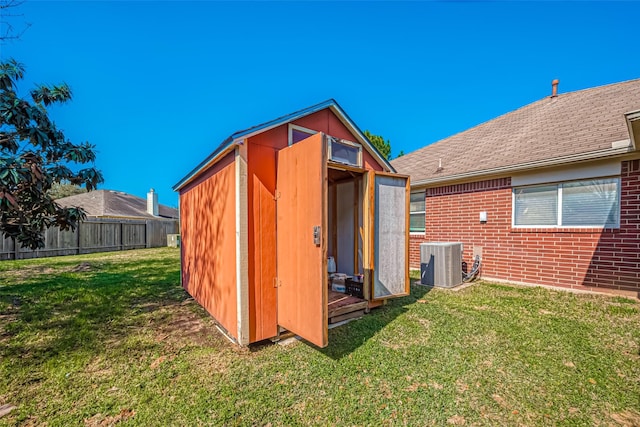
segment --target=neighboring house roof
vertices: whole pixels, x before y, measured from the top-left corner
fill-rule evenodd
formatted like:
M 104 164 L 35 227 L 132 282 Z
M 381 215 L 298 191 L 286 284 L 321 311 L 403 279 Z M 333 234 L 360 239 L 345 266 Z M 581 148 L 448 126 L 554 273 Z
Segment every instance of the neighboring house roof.
M 330 108 L 343 123 L 359 137 L 367 150 L 385 167 L 390 171 L 395 172 L 394 168 L 369 140 L 334 99 L 330 99 L 323 102 L 261 124 L 234 133 L 220 143 L 218 147 L 204 160 L 183 178 L 172 187 L 174 191 L 178 190 L 194 178 L 201 172 L 223 155 L 227 153 L 231 147 L 245 139 L 276 127 L 286 123 L 291 122 L 306 116 L 325 109 Z
M 532 168 L 624 154 L 638 149 L 631 144 L 628 125 L 624 114 L 640 108 L 640 79 L 566 93 L 562 93 L 555 97 L 547 97 L 472 128 L 432 144 L 392 161 L 393 166 L 401 173 L 410 175 L 413 186 Z
M 126 218 L 159 219 L 168 218 L 175 219 L 179 218 L 179 213 L 177 209 L 159 204 L 158 209 L 159 216 L 153 216 L 147 212 L 147 200 L 127 193 L 110 190 L 95 190 L 93 191 L 66 197 L 55 200 L 61 207 L 81 207 L 89 217 L 121 217 Z

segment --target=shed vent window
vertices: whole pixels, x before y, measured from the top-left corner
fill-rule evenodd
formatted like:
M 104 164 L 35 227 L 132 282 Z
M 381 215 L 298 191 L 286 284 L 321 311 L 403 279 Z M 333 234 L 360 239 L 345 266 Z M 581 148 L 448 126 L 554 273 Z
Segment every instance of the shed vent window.
M 355 143 L 330 137 L 328 146 L 329 152 L 329 159 L 334 162 L 341 163 L 353 166 L 360 167 L 361 165 L 361 146 Z
M 425 233 L 425 225 L 426 221 L 425 217 L 426 213 L 425 204 L 425 191 L 419 192 L 411 193 L 410 198 L 410 233 Z
M 607 227 L 614 228 L 619 227 L 620 210 L 619 205 L 620 183 L 619 178 L 607 178 L 576 181 L 550 185 L 514 188 L 513 203 L 514 208 L 513 219 L 515 226 L 551 227 Z
M 291 145 L 301 141 L 317 133 L 317 131 L 309 129 L 300 126 L 289 124 L 289 145 Z

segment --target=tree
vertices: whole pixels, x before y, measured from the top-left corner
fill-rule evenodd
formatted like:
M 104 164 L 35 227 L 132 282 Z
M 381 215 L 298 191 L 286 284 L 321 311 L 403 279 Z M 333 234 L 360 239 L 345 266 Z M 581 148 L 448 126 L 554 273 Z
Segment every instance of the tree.
M 14 18 L 23 15 L 12 13 L 11 10 L 18 7 L 24 2 L 20 0 L 0 0 L 0 43 L 19 39 L 24 32 L 31 26 L 27 23 L 24 24 L 24 28 L 18 30 L 10 23 L 8 18 Z
M 391 147 L 389 139 L 386 142 L 382 136 L 375 135 L 366 130 L 365 129 L 364 134 L 384 157 L 387 159 L 391 159 Z
M 46 107 L 53 104 L 62 104 L 71 100 L 72 94 L 68 85 L 39 85 L 30 92 L 30 100 L 21 99 L 16 92 L 17 82 L 24 78 L 24 66 L 12 59 L 0 62 L 0 232 L 4 237 L 16 240 L 24 247 L 35 249 L 44 247 L 44 232 L 47 227 L 58 226 L 63 230 L 74 229 L 85 216 L 80 208 L 62 208 L 54 202 L 49 192 L 54 183 L 68 183 L 79 186 L 83 185 L 90 191 L 103 181 L 101 173 L 93 167 L 80 168 L 79 165 L 95 162 L 94 146 L 87 142 L 75 144 L 66 139 L 63 133 L 48 116 Z
M 53 182 L 51 189 L 47 192 L 53 200 L 55 200 L 66 197 L 70 196 L 84 193 L 87 191 L 86 189 L 74 184 L 63 182 L 65 183 Z

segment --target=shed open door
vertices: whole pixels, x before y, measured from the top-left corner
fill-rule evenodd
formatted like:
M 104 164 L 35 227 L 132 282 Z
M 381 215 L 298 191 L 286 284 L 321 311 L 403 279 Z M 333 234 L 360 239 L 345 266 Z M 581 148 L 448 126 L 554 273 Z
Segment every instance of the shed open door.
M 324 134 L 318 133 L 279 151 L 277 165 L 277 316 L 279 325 L 320 347 L 325 347 L 328 342 L 327 270 L 326 266 L 327 184 L 326 147 Z
M 369 172 L 369 191 L 373 197 L 372 217 L 370 224 L 373 241 L 373 249 L 371 258 L 373 262 L 372 293 L 372 299 L 377 300 L 400 296 L 409 295 L 409 288 L 409 201 L 410 197 L 409 180 L 408 176 L 378 172 Z

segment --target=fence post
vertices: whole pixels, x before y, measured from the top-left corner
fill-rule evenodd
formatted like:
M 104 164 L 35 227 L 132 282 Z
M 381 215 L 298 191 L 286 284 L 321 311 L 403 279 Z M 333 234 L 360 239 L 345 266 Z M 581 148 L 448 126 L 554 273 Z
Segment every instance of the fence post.
M 150 248 L 151 247 L 150 230 L 150 220 L 146 220 L 145 223 L 145 244 L 146 248 Z
M 12 240 L 14 248 L 14 260 L 17 260 L 18 258 L 18 244 L 15 239 L 14 237 Z
M 84 221 L 80 221 L 78 224 L 77 231 L 76 229 L 77 243 L 77 254 L 80 254 L 80 242 L 81 244 L 80 236 L 80 232 L 82 225 Z
M 124 223 L 122 220 L 120 223 L 120 249 L 121 251 L 125 249 L 124 244 Z

